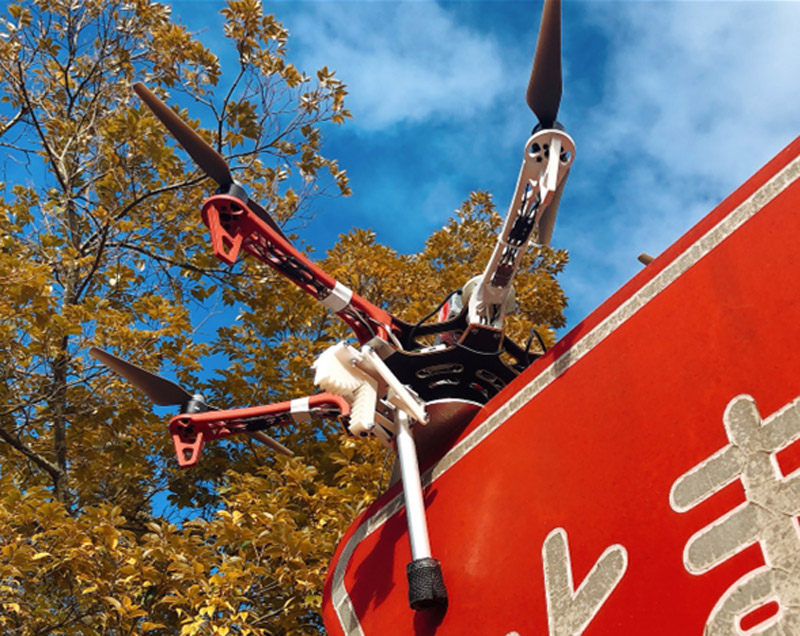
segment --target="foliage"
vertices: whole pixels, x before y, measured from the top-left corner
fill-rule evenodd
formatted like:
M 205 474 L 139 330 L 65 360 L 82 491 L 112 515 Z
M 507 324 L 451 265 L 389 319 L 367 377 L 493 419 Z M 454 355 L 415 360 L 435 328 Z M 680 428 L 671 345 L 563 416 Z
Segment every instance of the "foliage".
M 223 76 L 219 59 L 170 17 L 168 7 L 149 1 L 39 1 L 10 5 L 0 27 L 0 144 L 6 158 L 0 204 L 0 481 L 0 631 L 14 635 L 318 634 L 322 629 L 317 611 L 328 559 L 346 526 L 385 486 L 387 453 L 378 445 L 344 438 L 332 422 L 317 422 L 274 433 L 299 453 L 294 459 L 279 458 L 249 441 L 208 444 L 196 470 L 177 471 L 163 413 L 155 414 L 139 394 L 85 357 L 93 343 L 205 393 L 212 403 L 235 407 L 312 393 L 309 364 L 328 344 L 349 336 L 343 324 L 251 258 L 225 268 L 213 259 L 197 209 L 211 185 L 166 138 L 162 127 L 132 95 L 130 85 L 139 79 L 174 106 L 235 164 L 237 178 L 285 228 L 296 227 L 310 215 L 316 195 L 331 188 L 347 195 L 347 174 L 323 154 L 321 126 L 345 121 L 345 87 L 325 68 L 311 80 L 286 60 L 287 31 L 254 0 L 231 0 L 222 11 L 237 70 Z M 472 276 L 489 255 L 500 220 L 487 193 L 476 192 L 418 254 L 404 255 L 378 243 L 371 231 L 356 229 L 344 235 L 320 264 L 344 284 L 409 321 L 417 321 Z M 562 326 L 565 299 L 555 279 L 567 255 L 544 248 L 530 255 L 516 286 L 522 308 L 509 328 L 522 341 L 534 325 L 552 343 L 552 327 Z M 208 316 L 224 316 L 224 324 L 209 337 L 199 335 Z M 203 367 L 210 359 L 220 368 L 212 377 Z
M 40 2 L 11 6 L 2 26 L 0 56 L 0 144 L 6 152 L 5 175 L 19 181 L 0 201 L 0 276 L 4 286 L 2 334 L 10 344 L 0 355 L 0 435 L 4 465 L 18 467 L 21 488 L 50 483 L 57 499 L 77 509 L 88 503 L 113 499 L 129 518 L 144 510 L 156 484 L 161 488 L 169 476 L 161 460 L 163 444 L 153 442 L 159 422 L 118 384 L 106 378 L 88 387 L 85 380 L 99 371 L 85 362 L 84 352 L 91 342 L 115 349 L 150 368 L 170 362 L 189 385 L 205 347 L 192 341 L 190 308 L 212 296 L 218 288 L 235 288 L 240 272 L 221 267 L 208 251 L 197 211 L 204 189 L 190 187 L 206 180 L 166 142 L 163 128 L 129 89 L 134 80 L 142 80 L 163 96 L 178 96 L 197 114 L 207 105 L 208 139 L 237 160 L 236 178 L 267 203 L 270 214 L 283 223 L 301 217 L 309 196 L 331 182 L 347 193 L 346 174 L 320 153 L 320 123 L 345 118 L 344 87 L 325 69 L 312 82 L 284 59 L 288 32 L 254 0 L 236 0 L 223 10 L 238 57 L 238 69 L 224 86 L 218 58 L 169 17 L 168 7 L 149 1 Z M 70 458 L 68 443 L 85 450 Z M 138 433 L 130 434 L 129 421 L 140 422 Z M 216 89 L 223 97 L 212 101 Z

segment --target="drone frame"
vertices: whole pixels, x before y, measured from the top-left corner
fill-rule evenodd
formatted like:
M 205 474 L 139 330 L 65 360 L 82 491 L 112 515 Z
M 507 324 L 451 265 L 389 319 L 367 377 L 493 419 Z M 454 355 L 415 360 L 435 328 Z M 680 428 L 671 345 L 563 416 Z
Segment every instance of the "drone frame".
M 311 396 L 267 405 L 226 410 L 213 410 L 181 413 L 170 420 L 169 429 L 175 449 L 178 464 L 184 468 L 196 465 L 205 442 L 224 438 L 232 435 L 245 433 L 260 439 L 259 435 L 263 430 L 277 426 L 286 425 L 308 420 L 312 417 L 337 417 L 344 431 L 348 432 L 347 424 L 350 413 L 350 406 L 344 398 L 328 393 L 322 393 Z M 269 445 L 289 455 L 293 453 L 270 438 Z

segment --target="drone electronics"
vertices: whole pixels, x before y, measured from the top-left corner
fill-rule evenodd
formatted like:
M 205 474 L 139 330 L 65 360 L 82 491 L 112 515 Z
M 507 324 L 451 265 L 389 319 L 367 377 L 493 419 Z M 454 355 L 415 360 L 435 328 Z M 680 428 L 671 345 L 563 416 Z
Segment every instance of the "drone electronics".
M 133 89 L 198 165 L 220 188 L 202 205 L 202 219 L 210 231 L 212 248 L 217 258 L 232 265 L 242 251 L 270 266 L 344 320 L 351 328 L 361 348 L 342 342 L 328 349 L 315 361 L 315 381 L 326 393 L 272 405 L 221 411 L 210 408 L 201 396 L 94 347 L 91 354 L 147 394 L 156 404 L 180 406 L 180 412 L 169 424 L 180 466 L 195 465 L 204 442 L 245 432 L 285 455 L 292 452 L 265 434 L 264 430 L 311 416 L 338 416 L 351 436 L 378 437 L 384 445 L 395 448 L 402 479 L 412 560 L 408 565 L 409 603 L 414 610 L 446 606 L 447 596 L 440 564 L 431 555 L 417 454 L 421 442 L 445 431 L 448 420 L 464 424 L 538 357 L 510 340 L 503 331 L 504 315 L 514 307 L 513 280 L 532 238 L 545 245 L 550 241 L 561 196 L 575 153 L 574 143 L 556 120 L 561 98 L 560 1 L 546 1 L 526 100 L 539 122 L 524 147 L 521 169 L 508 212 L 493 252 L 483 272 L 465 284 L 456 310 L 435 323 L 408 323 L 363 298 L 309 260 L 289 240 L 265 209 L 249 197 L 244 187 L 235 181 L 227 161 L 144 85 L 137 82 Z M 436 344 L 425 344 L 424 337 L 437 336 Z
M 542 19 L 542 36 L 537 47 L 527 95 L 528 103 L 540 122 L 525 147 L 523 164 L 506 220 L 491 258 L 483 273 L 465 286 L 462 311 L 440 323 L 412 325 L 369 302 L 325 272 L 295 248 L 266 211 L 249 197 L 242 185 L 236 182 L 225 159 L 143 84 L 134 84 L 135 91 L 207 175 L 219 183 L 219 190 L 202 205 L 202 217 L 210 232 L 214 255 L 232 265 L 242 250 L 267 264 L 345 320 L 361 345 L 370 343 L 398 377 L 423 400 L 459 399 L 484 404 L 536 358 L 506 337 L 502 329 L 503 316 L 513 304 L 512 281 L 535 228 L 541 243 L 549 243 L 566 177 L 574 156 L 574 144 L 556 121 L 561 93 L 560 49 L 560 4 L 548 3 Z M 449 344 L 425 348 L 419 339 L 441 333 L 453 334 Z

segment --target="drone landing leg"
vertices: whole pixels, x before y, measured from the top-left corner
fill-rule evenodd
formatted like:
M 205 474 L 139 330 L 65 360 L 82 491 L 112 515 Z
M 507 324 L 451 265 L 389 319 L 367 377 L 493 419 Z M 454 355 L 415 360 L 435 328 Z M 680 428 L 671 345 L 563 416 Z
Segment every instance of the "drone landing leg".
M 409 589 L 409 602 L 412 609 L 417 610 L 447 605 L 447 595 L 440 564 L 431 554 L 424 501 L 415 444 L 406 414 L 398 409 L 396 416 L 397 427 L 396 440 L 398 460 L 401 471 L 412 558 L 407 567 L 407 574 Z

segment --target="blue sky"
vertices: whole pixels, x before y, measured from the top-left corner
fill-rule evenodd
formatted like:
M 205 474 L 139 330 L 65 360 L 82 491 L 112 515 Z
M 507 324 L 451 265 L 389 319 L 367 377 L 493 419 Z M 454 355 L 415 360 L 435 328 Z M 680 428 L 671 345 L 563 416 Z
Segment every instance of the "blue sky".
M 576 156 L 552 243 L 570 250 L 571 262 L 561 280 L 570 300 L 569 327 L 578 322 L 641 268 L 635 257 L 641 252 L 660 253 L 800 132 L 800 2 L 569 2 L 563 4 L 564 91 L 560 119 L 577 144 Z M 472 189 L 490 189 L 504 212 L 514 187 L 525 141 L 535 121 L 523 101 L 542 7 L 539 2 L 316 2 L 302 1 L 264 3 L 290 29 L 290 59 L 307 72 L 327 64 L 348 84 L 353 121 L 331 133 L 326 148 L 350 173 L 353 197 L 320 202 L 317 217 L 303 233 L 320 250 L 331 246 L 337 235 L 355 225 L 374 228 L 380 240 L 403 252 L 419 251 L 429 233 L 439 227 Z M 180 1 L 175 9 L 193 28 L 208 27 L 204 37 L 211 39 L 221 28 L 210 18 L 217 4 Z
M 659 254 L 800 132 L 800 2 L 563 1 L 564 94 L 559 118 L 576 142 L 577 152 L 554 233 L 553 245 L 569 249 L 571 261 L 560 280 L 569 298 L 568 327 L 574 326 L 641 268 L 635 257 L 642 251 Z M 339 234 L 355 226 L 374 228 L 379 240 L 402 252 L 419 251 L 430 233 L 441 226 L 473 189 L 489 189 L 505 213 L 517 176 L 524 146 L 535 120 L 523 101 L 542 9 L 539 1 L 264 1 L 264 5 L 290 29 L 289 58 L 309 75 L 325 64 L 347 83 L 354 120 L 328 130 L 327 154 L 337 158 L 351 177 L 352 197 L 319 200 L 316 218 L 301 233 L 320 252 L 331 246 Z M 233 68 L 234 53 L 222 34 L 221 1 L 174 0 L 175 13 Z

